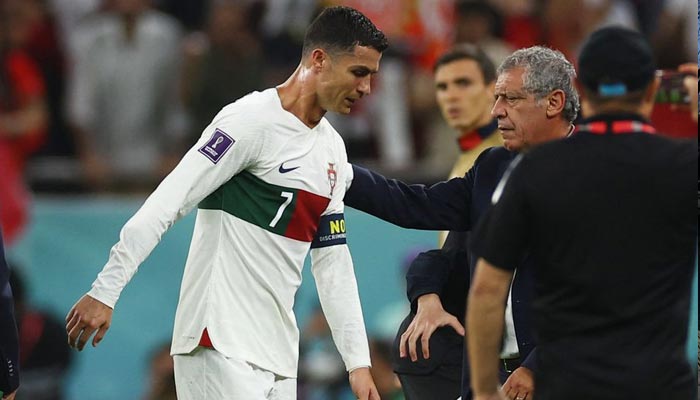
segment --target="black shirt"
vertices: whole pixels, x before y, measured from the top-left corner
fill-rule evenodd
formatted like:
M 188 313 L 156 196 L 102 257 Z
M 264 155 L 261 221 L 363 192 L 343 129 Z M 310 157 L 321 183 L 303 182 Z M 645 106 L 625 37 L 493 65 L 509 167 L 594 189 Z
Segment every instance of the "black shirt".
M 692 397 L 694 381 L 685 353 L 697 231 L 695 196 L 698 160 L 697 143 L 683 142 L 641 132 L 620 131 L 613 133 L 610 127 L 615 120 L 643 121 L 637 117 L 600 117 L 587 123 L 602 121 L 608 128 L 601 134 L 580 132 L 567 139 L 542 145 L 515 161 L 511 173 L 505 173 L 502 195 L 495 194 L 496 204 L 481 221 L 475 234 L 474 251 L 496 267 L 515 269 L 527 248 L 536 265 L 534 313 L 538 342 L 537 399 L 687 399 Z

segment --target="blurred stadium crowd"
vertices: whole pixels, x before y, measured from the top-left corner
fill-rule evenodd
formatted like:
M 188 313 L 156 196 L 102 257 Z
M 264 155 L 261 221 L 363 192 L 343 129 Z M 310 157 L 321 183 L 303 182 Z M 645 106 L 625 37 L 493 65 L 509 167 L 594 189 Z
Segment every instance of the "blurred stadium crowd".
M 0 51 L 3 65 L 0 86 L 0 184 L 10 189 L 1 198 L 5 239 L 12 244 L 26 219 L 29 193 L 147 193 L 171 169 L 221 107 L 252 91 L 276 85 L 295 68 L 305 27 L 321 7 L 338 4 L 353 6 L 369 16 L 390 38 L 390 46 L 373 87 L 375 93 L 354 110 L 350 118 L 328 115 L 346 141 L 350 160 L 411 181 L 429 182 L 445 177 L 458 153 L 454 135 L 441 120 L 434 99 L 432 65 L 438 55 L 457 42 L 479 43 L 497 63 L 514 49 L 541 43 L 558 49 L 574 61 L 582 40 L 591 31 L 605 24 L 620 24 L 641 30 L 654 42 L 660 68 L 672 68 L 695 59 L 696 22 L 691 13 L 695 3 L 689 0 L 642 1 L 638 0 L 485 0 L 481 1 L 435 0 L 216 0 L 202 1 L 154 0 L 2 0 Z
M 456 43 L 478 43 L 497 63 L 515 49 L 540 43 L 558 49 L 575 62 L 581 42 L 591 31 L 611 23 L 639 29 L 653 42 L 659 68 L 670 69 L 696 60 L 697 23 L 692 14 L 696 2 L 686 0 L 200 0 L 0 0 L 0 188 L 0 220 L 6 241 L 11 247 L 28 223 L 32 195 L 99 194 L 147 194 L 166 175 L 223 106 L 252 91 L 277 85 L 297 67 L 305 27 L 321 7 L 343 4 L 359 9 L 389 36 L 390 43 L 370 95 L 347 117 L 327 116 L 346 141 L 350 161 L 408 181 L 433 182 L 446 177 L 458 154 L 457 134 L 444 123 L 435 103 L 433 64 L 439 55 Z M 308 327 L 302 347 L 301 375 L 320 384 L 303 386 L 300 398 L 336 399 L 346 392 L 344 370 L 332 348 L 324 321 L 314 319 Z M 401 398 L 391 370 L 386 342 L 372 342 L 376 372 L 387 375 L 375 378 L 384 398 Z M 152 399 L 175 398 L 168 383 L 170 367 L 166 351 L 154 352 Z

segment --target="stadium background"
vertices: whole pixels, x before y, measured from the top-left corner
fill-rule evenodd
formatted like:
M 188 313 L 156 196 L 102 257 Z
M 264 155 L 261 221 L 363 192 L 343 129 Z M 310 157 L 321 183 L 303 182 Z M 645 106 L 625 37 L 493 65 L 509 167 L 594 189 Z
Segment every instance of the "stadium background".
M 442 121 L 434 101 L 431 65 L 437 55 L 456 41 L 478 42 L 497 61 L 514 48 L 536 44 L 555 46 L 575 62 L 580 40 L 598 26 L 620 24 L 643 30 L 654 44 L 661 69 L 696 60 L 697 21 L 691 17 L 696 5 L 693 0 L 665 0 L 649 2 L 634 0 L 350 0 L 339 1 L 292 0 L 1 0 L 0 13 L 9 30 L 0 32 L 0 48 L 9 42 L 29 54 L 41 76 L 48 113 L 42 140 L 19 164 L 20 182 L 0 165 L 0 188 L 25 188 L 31 196 L 22 198 L 18 215 L 27 215 L 11 222 L 7 258 L 26 277 L 30 304 L 61 321 L 72 304 L 86 291 L 103 264 L 125 221 L 133 214 L 158 180 L 157 174 L 138 174 L 110 181 L 94 181 L 74 128 L 84 128 L 81 113 L 71 109 L 71 89 L 88 78 L 73 74 L 81 60 L 91 66 L 100 60 L 85 60 L 80 47 L 93 36 L 88 23 L 105 11 L 147 3 L 177 27 L 170 38 L 176 45 L 177 63 L 183 70 L 170 76 L 161 70 L 155 73 L 182 87 L 182 105 L 174 111 L 173 134 L 161 136 L 152 157 L 178 155 L 192 142 L 220 105 L 210 100 L 223 92 L 235 98 L 249 90 L 277 85 L 297 65 L 302 31 L 319 6 L 343 4 L 359 8 L 390 36 L 391 49 L 385 55 L 371 94 L 349 117 L 330 117 L 345 139 L 350 160 L 407 181 L 429 183 L 445 178 L 457 154 L 454 134 Z M 152 353 L 170 338 L 182 271 L 194 220 L 192 213 L 175 225 L 141 268 L 118 302 L 112 327 L 100 347 L 74 354 L 66 377 L 65 400 L 146 399 Z M 435 247 L 435 233 L 403 230 L 349 209 L 346 218 L 369 337 L 388 344 L 406 311 L 403 272 L 407 262 L 419 251 Z M 301 332 L 314 322 L 318 303 L 312 278 L 307 265 L 295 308 Z M 697 136 L 697 128 L 684 113 L 658 106 L 655 122 L 674 136 Z M 697 271 L 687 353 L 691 362 L 697 355 Z M 216 64 L 222 69 L 202 72 L 211 48 L 232 54 L 233 63 Z M 299 399 L 334 399 L 322 391 Z M 5 161 L 7 144 L 0 135 L 0 162 Z M 136 149 L 140 140 L 121 140 Z M 7 111 L 0 106 L 0 122 Z M 84 129 L 88 135 L 101 133 Z

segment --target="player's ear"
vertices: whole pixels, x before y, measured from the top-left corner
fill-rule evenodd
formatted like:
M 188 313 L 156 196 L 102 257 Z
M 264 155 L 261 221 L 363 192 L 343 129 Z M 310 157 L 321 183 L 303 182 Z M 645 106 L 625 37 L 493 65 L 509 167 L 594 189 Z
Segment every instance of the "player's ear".
M 310 56 L 313 70 L 320 71 L 323 67 L 329 55 L 321 48 L 317 48 L 312 51 Z

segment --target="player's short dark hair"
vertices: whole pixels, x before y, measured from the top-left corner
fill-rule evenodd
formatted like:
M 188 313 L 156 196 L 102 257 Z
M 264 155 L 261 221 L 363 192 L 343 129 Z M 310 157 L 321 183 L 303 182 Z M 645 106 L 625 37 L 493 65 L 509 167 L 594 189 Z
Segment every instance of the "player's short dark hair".
M 485 52 L 478 46 L 468 43 L 462 43 L 455 46 L 440 56 L 434 64 L 433 71 L 435 72 L 442 66 L 452 62 L 465 59 L 475 61 L 482 74 L 484 79 L 484 83 L 488 84 L 492 82 L 496 79 L 496 69 L 493 62 Z
M 313 21 L 307 29 L 304 39 L 302 53 L 306 57 L 313 49 L 320 48 L 332 54 L 353 52 L 355 46 L 370 47 L 382 53 L 388 46 L 388 42 L 383 32 L 378 29 L 367 17 L 360 12 L 352 8 L 343 6 L 325 8 Z

